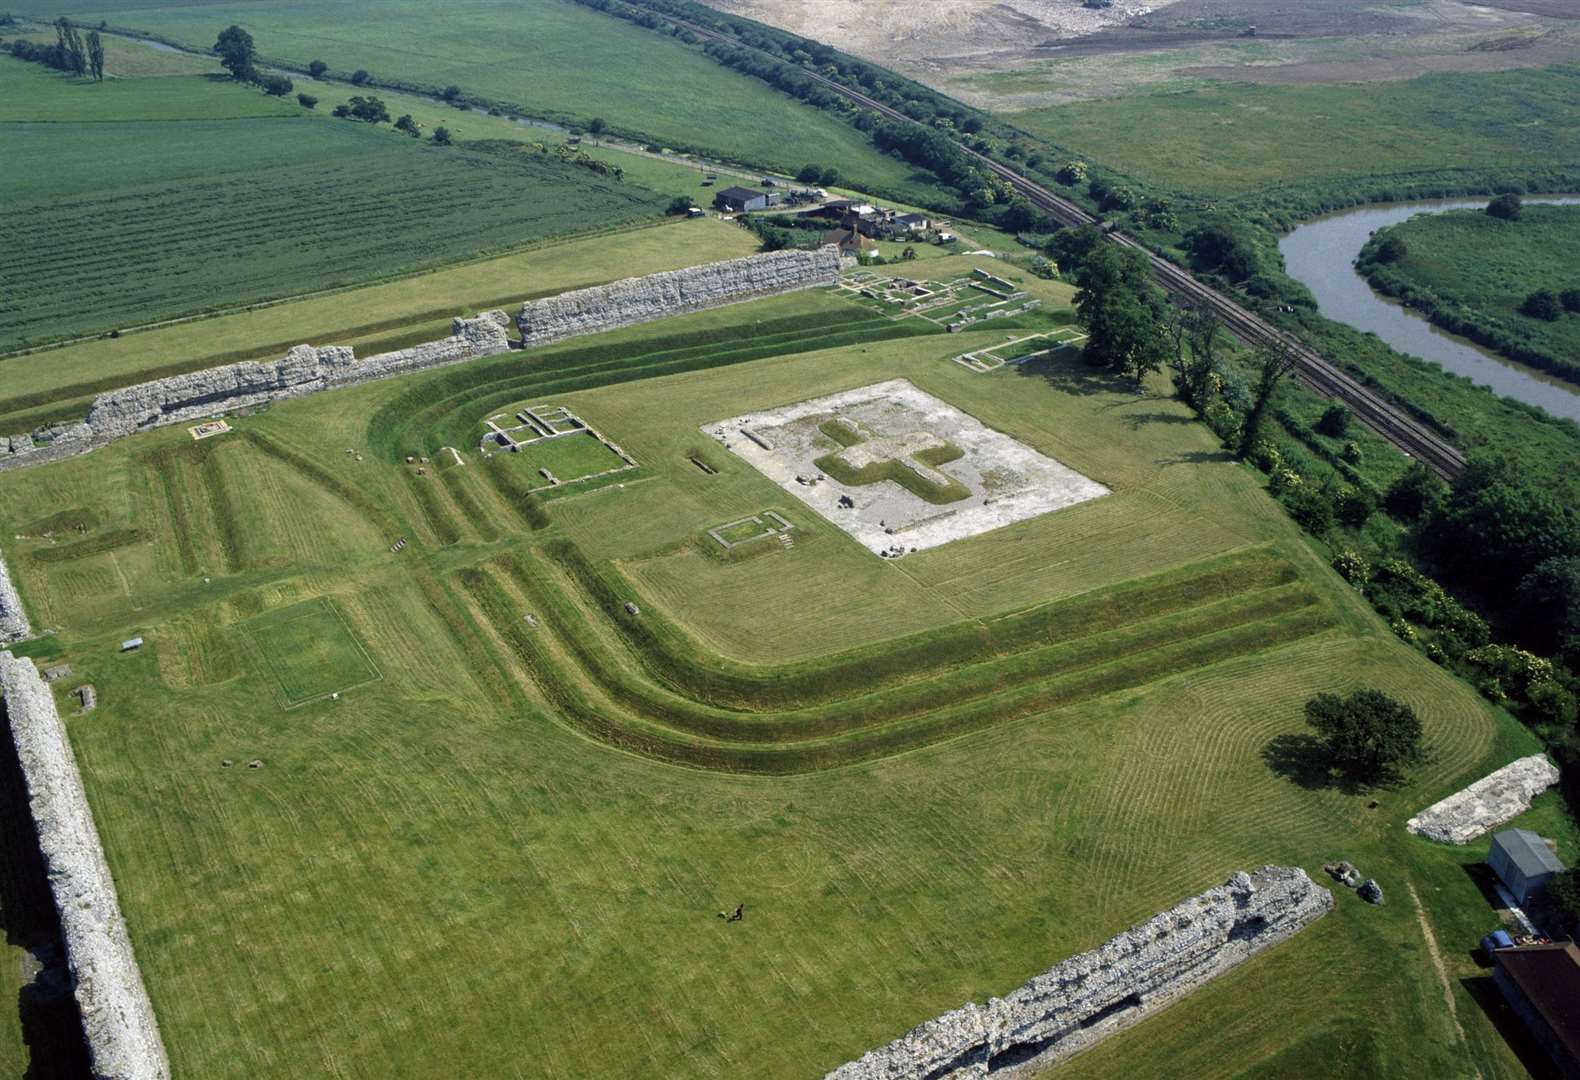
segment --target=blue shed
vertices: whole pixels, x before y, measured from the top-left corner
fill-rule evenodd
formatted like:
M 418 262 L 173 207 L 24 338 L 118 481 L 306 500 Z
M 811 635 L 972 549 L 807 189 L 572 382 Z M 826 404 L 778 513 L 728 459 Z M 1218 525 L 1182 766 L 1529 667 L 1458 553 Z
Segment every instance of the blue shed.
M 1544 839 L 1533 831 L 1515 828 L 1501 831 L 1493 835 L 1488 862 L 1499 878 L 1520 904 L 1525 904 L 1543 888 L 1552 875 L 1565 869 Z

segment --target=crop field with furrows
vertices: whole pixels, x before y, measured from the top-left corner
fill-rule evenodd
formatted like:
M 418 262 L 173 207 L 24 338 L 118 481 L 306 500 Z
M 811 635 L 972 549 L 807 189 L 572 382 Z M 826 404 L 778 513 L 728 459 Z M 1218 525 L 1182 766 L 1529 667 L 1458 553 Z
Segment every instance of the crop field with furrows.
M 384 276 L 562 234 L 656 218 L 662 201 L 653 193 L 556 162 L 478 157 L 451 149 L 418 147 L 344 124 L 344 136 L 364 152 L 327 162 L 311 160 L 258 173 L 240 172 L 75 195 L 21 205 L 0 228 L 0 241 L 15 253 L 13 286 L 0 319 L 0 347 L 88 333 Z M 152 135 L 140 125 L 52 125 L 56 140 L 101 142 L 101 152 L 158 153 L 163 136 L 207 139 L 214 133 L 180 125 Z M 296 133 L 325 127 L 326 121 L 273 121 L 273 130 L 223 121 L 214 154 L 232 138 L 291 140 Z
M 491 360 L 277 404 L 204 443 L 167 428 L 35 471 L 0 475 L 0 537 L 36 623 L 55 632 L 23 649 L 65 661 L 100 693 L 96 712 L 66 719 L 176 1075 L 212 1078 L 488 1076 L 778 1078 L 815 1077 L 945 1010 L 1011 987 L 1242 868 L 1349 858 L 1389 890 L 1380 909 L 1343 892 L 1331 917 L 1067 1067 L 1073 1075 L 1156 1075 L 1186 1060 L 1205 1075 L 1288 1071 L 1315 1053 L 1330 1076 L 1372 1077 L 1407 1059 L 1429 1075 L 1516 1076 L 1519 1066 L 1479 1007 L 1462 943 L 1489 915 L 1466 866 L 1486 850 L 1440 848 L 1407 836 L 1401 823 L 1422 806 L 1535 746 L 1532 735 L 1391 634 L 1309 548 L 1260 487 L 1156 381 L 1143 395 L 1056 357 L 984 375 L 952 362 L 1022 329 L 915 335 L 823 290 L 689 315 L 546 349 L 529 365 Z M 1063 510 L 890 563 L 808 508 L 793 505 L 794 542 L 736 562 L 705 555 L 706 530 L 785 504 L 784 491 L 698 430 L 705 422 L 900 377 L 1112 488 L 1110 517 Z M 1432 758 L 1402 789 L 1357 795 L 1313 781 L 1274 752 L 1312 694 L 1367 684 L 1404 698 L 1420 712 Z M 545 501 L 527 492 L 521 462 L 475 449 L 479 418 L 542 401 L 567 407 L 642 463 L 635 480 Z M 1450 957 L 1451 984 L 1433 969 L 1412 887 Z M 1574 848 L 1546 795 L 1528 817 Z M 1289 1022 L 1266 1022 L 1272 997 L 1287 998 Z M 134 632 L 148 644 L 123 656 L 116 644 Z
M 714 155 L 791 173 L 810 161 L 837 166 L 847 181 L 917 200 L 939 194 L 932 177 L 878 151 L 856 128 L 717 64 L 696 48 L 566 0 L 479 0 L 448 8 L 438 24 L 423 0 L 348 0 L 236 3 L 220 0 L 172 4 L 85 0 L 62 7 L 54 2 L 24 5 L 22 10 L 65 11 L 75 19 L 152 33 L 200 50 L 210 48 L 218 32 L 233 21 L 249 29 L 262 56 L 302 67 L 321 58 L 338 79 L 364 68 L 378 79 L 426 87 L 435 92 L 454 84 L 470 95 L 540 118 L 582 124 L 600 117 L 619 130 L 661 146 L 703 149 Z

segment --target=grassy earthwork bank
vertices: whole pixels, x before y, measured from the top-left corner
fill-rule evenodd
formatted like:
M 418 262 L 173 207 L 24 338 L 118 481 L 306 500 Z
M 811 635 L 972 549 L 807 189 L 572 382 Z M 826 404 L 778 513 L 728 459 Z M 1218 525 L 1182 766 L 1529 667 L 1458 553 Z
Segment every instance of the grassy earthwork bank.
M 1362 256 L 1362 270 L 1375 287 L 1417 309 L 1442 328 L 1468 336 L 1511 357 L 1573 381 L 1580 381 L 1580 313 L 1556 309 L 1551 319 L 1536 317 L 1524 310 L 1527 298 L 1540 289 L 1556 294 L 1580 288 L 1580 207 L 1527 205 L 1517 221 L 1509 221 L 1475 210 L 1421 216 L 1388 229 L 1373 239 Z M 1404 245 L 1404 255 L 1391 263 L 1376 258 L 1379 245 L 1391 237 Z
M 1063 357 L 982 375 L 950 360 L 1015 332 L 916 333 L 829 294 L 807 292 L 559 345 L 527 363 L 489 361 L 277 405 L 200 444 L 172 428 L 37 471 L 0 475 L 0 536 L 48 651 L 71 664 L 100 695 L 97 712 L 67 718 L 143 968 L 179 1076 L 494 1075 L 762 1077 L 814 1076 L 962 1001 L 1007 991 L 1032 974 L 1245 867 L 1350 858 L 1390 890 L 1381 909 L 1342 893 L 1334 916 L 1072 1065 L 1069 1074 L 1298 1072 L 1309 1059 L 1333 1076 L 1379 1076 L 1403 1062 L 1432 1075 L 1518 1076 L 1520 1067 L 1476 1002 L 1468 948 L 1491 914 L 1464 864 L 1485 855 L 1409 839 L 1400 826 L 1417 808 L 1534 746 L 1524 729 L 1398 641 L 1311 552 L 1273 501 L 1157 383 L 1141 396 Z M 883 561 L 699 431 L 704 423 L 898 376 L 1108 486 L 1112 495 L 897 561 Z M 1422 715 L 1433 758 L 1403 790 L 1354 795 L 1315 779 L 1297 738 L 1307 696 L 1372 684 L 1410 701 Z M 541 503 L 522 495 L 526 462 L 476 452 L 481 418 L 530 404 L 565 405 L 633 455 L 639 476 Z M 769 510 L 792 522 L 794 539 L 732 561 L 709 553 L 707 529 Z M 1532 815 L 1572 859 L 1575 842 L 1544 797 Z M 1434 926 L 1446 967 L 1440 976 L 1422 927 Z M 727 926 L 715 913 L 745 902 L 746 920 Z M 148 638 L 140 653 L 115 652 L 132 632 Z

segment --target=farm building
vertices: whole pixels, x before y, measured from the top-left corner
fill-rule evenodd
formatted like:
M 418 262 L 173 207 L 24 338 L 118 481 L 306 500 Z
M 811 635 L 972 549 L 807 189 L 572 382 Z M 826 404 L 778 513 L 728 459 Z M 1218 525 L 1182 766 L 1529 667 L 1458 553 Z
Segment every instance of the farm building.
M 1561 1075 L 1572 1080 L 1580 1080 L 1580 950 L 1572 941 L 1501 949 L 1494 953 L 1495 967 L 1493 977 L 1510 1006 L 1557 1065 Z
M 1508 829 L 1496 833 L 1493 837 L 1487 862 L 1520 904 L 1525 904 L 1543 887 L 1553 874 L 1564 869 L 1547 842 L 1534 832 L 1523 829 Z
M 770 205 L 769 193 L 733 186 L 718 192 L 715 198 L 715 206 L 723 211 L 732 213 L 763 209 Z
M 835 245 L 843 255 L 856 255 L 876 249 L 877 245 L 857 230 L 848 228 L 842 228 L 824 232 L 821 237 L 822 245 Z
M 931 222 L 925 215 L 917 213 L 907 213 L 896 216 L 894 220 L 896 225 L 901 227 L 910 232 L 925 231 L 930 228 Z

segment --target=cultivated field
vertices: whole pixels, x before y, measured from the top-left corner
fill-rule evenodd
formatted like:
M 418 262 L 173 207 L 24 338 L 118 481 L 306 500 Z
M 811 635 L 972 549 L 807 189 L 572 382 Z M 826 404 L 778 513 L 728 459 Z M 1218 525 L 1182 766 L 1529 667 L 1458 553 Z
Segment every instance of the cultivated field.
M 7 269 L 15 283 L 0 308 L 0 350 L 399 274 L 568 233 L 604 230 L 659 216 L 665 200 L 655 192 L 543 157 L 486 155 L 418 143 L 387 130 L 310 112 L 245 88 L 199 76 L 110 80 L 93 86 L 33 64 L 0 57 L 0 136 L 12 150 L 0 165 L 0 195 L 9 201 L 0 241 L 13 256 Z
M 66 8 L 76 19 L 152 33 L 205 50 L 221 28 L 235 21 L 251 31 L 263 56 L 302 67 L 321 58 L 338 78 L 347 78 L 360 67 L 381 79 L 428 86 L 436 92 L 454 83 L 467 93 L 534 116 L 583 124 L 598 116 L 621 130 L 665 146 L 703 149 L 726 158 L 792 171 L 809 161 L 836 164 L 849 182 L 924 198 L 936 192 L 929 177 L 913 179 L 910 167 L 875 150 L 860 131 L 751 79 L 720 67 L 698 51 L 624 21 L 564 0 L 487 0 L 447 9 L 439 23 L 423 0 L 362 0 L 237 4 L 216 0 L 172 4 L 86 1 Z M 34 2 L 18 10 L 57 13 L 59 4 Z
M 1530 735 L 1392 636 L 1312 554 L 1279 509 L 1158 384 L 1140 396 L 1061 355 L 983 374 L 952 359 L 1056 322 L 1054 311 L 951 334 L 819 291 L 707 312 L 543 350 L 277 405 L 200 444 L 173 428 L 33 472 L 0 476 L 0 536 L 38 625 L 57 631 L 30 648 L 67 661 L 100 691 L 98 711 L 67 720 L 166 1041 L 180 1076 L 814 1076 L 960 1001 L 1005 991 L 1037 970 L 1249 865 L 1350 858 L 1390 890 L 1382 909 L 1341 894 L 1336 913 L 1288 945 L 1070 1066 L 1071 1074 L 1295 1072 L 1318 1059 L 1329 1076 L 1372 1076 L 1406 1060 L 1423 1075 L 1515 1076 L 1519 1067 L 1476 1005 L 1462 948 L 1490 917 L 1465 864 L 1484 853 L 1436 848 L 1401 831 L 1413 810 L 1534 745 Z M 699 434 L 704 423 L 897 377 L 1112 489 L 1106 497 L 889 563 Z M 1422 714 L 1433 759 L 1408 788 L 1369 799 L 1317 784 L 1279 749 L 1311 693 L 1367 684 L 1407 698 Z M 546 501 L 524 495 L 517 461 L 475 452 L 480 418 L 543 402 L 568 407 L 642 463 L 640 478 Z M 707 530 L 771 510 L 794 522 L 793 543 L 722 559 Z M 1412 885 L 1450 955 L 1442 976 L 1433 967 Z M 292 649 L 302 618 L 321 624 L 312 649 Z M 123 656 L 114 645 L 135 631 L 149 645 Z M 745 921 L 726 925 L 715 913 L 745 902 Z

